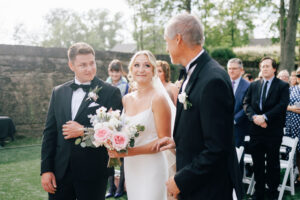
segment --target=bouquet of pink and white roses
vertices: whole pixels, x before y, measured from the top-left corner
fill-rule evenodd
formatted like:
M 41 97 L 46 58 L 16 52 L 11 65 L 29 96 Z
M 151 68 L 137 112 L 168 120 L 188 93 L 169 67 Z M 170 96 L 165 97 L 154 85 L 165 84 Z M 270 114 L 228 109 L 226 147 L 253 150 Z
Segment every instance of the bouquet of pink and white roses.
M 75 144 L 79 144 L 83 147 L 92 147 L 96 148 L 100 146 L 103 146 L 110 150 L 115 150 L 120 153 L 128 152 L 127 151 L 129 147 L 134 147 L 135 138 L 138 137 L 141 131 L 144 131 L 144 126 L 140 125 L 129 125 L 120 115 L 120 110 L 114 110 L 107 111 L 106 107 L 102 107 L 97 110 L 95 115 L 89 115 L 93 128 L 85 128 L 84 132 L 84 136 L 76 139 Z M 119 158 L 110 158 L 109 160 L 108 167 L 116 166 L 120 164 Z

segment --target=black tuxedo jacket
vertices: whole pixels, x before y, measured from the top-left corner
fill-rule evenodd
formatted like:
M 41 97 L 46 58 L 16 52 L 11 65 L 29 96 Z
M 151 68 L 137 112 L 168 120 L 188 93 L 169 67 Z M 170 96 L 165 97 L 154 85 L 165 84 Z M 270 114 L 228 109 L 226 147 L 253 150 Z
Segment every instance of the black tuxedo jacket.
M 94 180 L 107 177 L 107 169 L 108 155 L 106 150 L 104 147 L 94 148 L 89 147 L 83 148 L 79 145 L 74 145 L 75 139 L 64 139 L 62 132 L 62 127 L 67 121 L 71 120 L 71 103 L 73 91 L 70 86 L 73 81 L 70 81 L 54 88 L 52 93 L 45 128 L 43 134 L 41 157 L 41 173 L 48 172 L 53 172 L 58 180 L 62 179 L 69 165 L 72 172 L 73 178 L 79 180 Z M 100 106 L 90 107 L 89 106 L 94 100 L 86 100 L 87 94 L 81 104 L 74 121 L 86 127 L 91 127 L 90 120 L 87 115 L 95 114 L 95 110 L 103 106 L 109 109 L 122 109 L 122 104 L 120 90 L 117 88 L 110 85 L 95 77 L 90 84 L 93 89 L 97 86 L 102 89 L 98 93 L 99 97 L 96 102 Z
M 268 91 L 265 104 L 262 111 L 260 108 L 260 99 L 262 88 L 263 80 L 259 80 L 254 82 L 250 84 L 248 91 L 244 99 L 244 109 L 249 120 L 253 122 L 252 115 L 258 115 L 265 114 L 267 118 L 267 128 L 262 128 L 258 126 L 251 122 L 250 132 L 251 136 L 276 136 L 281 137 L 283 134 L 283 129 L 285 122 L 286 111 L 289 101 L 289 84 L 275 77 L 274 78 Z
M 186 199 L 193 200 L 197 199 L 214 200 L 221 200 L 232 199 L 232 192 L 234 187 L 238 196 L 238 200 L 242 198 L 241 188 L 242 184 L 234 143 L 233 134 L 233 124 L 234 96 L 229 76 L 224 69 L 205 52 L 197 59 L 197 64 L 186 87 L 185 91 L 188 97 L 188 101 L 193 105 L 188 109 L 184 111 L 183 104 L 178 101 L 174 132 L 174 138 L 176 145 L 176 156 L 177 172 L 175 175 L 175 181 L 180 190 L 180 199 Z

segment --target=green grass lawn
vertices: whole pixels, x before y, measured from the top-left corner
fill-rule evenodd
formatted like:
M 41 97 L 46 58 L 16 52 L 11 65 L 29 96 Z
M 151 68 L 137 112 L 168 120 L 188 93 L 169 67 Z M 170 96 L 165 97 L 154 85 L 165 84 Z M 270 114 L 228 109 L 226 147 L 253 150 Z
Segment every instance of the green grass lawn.
M 41 186 L 40 181 L 40 162 L 41 142 L 41 138 L 16 137 L 15 141 L 6 143 L 5 147 L 0 149 L 0 200 L 43 200 L 47 199 L 47 194 Z M 126 200 L 126 197 L 123 197 L 119 200 Z M 112 200 L 115 198 L 110 198 L 107 200 Z
M 40 164 L 41 138 L 20 137 L 16 137 L 15 141 L 7 143 L 4 148 L 0 148 L 0 200 L 43 200 L 47 199 L 47 194 L 41 186 L 40 181 Z M 296 187 L 296 196 L 291 196 L 289 192 L 284 192 L 284 200 L 300 200 L 300 187 Z M 119 200 L 125 200 L 128 198 L 126 197 L 119 198 Z M 110 198 L 107 200 L 112 200 L 115 198 Z

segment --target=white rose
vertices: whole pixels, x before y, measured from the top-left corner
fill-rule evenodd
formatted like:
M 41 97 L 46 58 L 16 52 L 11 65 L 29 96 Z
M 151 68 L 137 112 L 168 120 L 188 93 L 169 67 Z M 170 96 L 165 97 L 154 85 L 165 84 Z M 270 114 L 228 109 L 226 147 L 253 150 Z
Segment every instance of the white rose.
M 112 111 L 111 113 L 113 117 L 118 118 L 120 117 L 120 110 L 114 110 L 116 111 Z
M 130 136 L 131 137 L 135 136 L 134 135 L 137 131 L 136 126 L 129 126 L 128 129 Z
M 93 99 L 97 98 L 97 94 L 93 92 L 89 92 L 88 95 L 88 97 Z
M 120 121 L 117 119 L 113 117 L 109 120 L 109 122 L 110 126 L 114 127 L 118 127 L 116 126 L 120 125 Z
M 178 99 L 180 103 L 185 103 L 186 99 L 186 97 L 187 97 L 185 92 L 182 92 L 182 93 L 178 95 Z

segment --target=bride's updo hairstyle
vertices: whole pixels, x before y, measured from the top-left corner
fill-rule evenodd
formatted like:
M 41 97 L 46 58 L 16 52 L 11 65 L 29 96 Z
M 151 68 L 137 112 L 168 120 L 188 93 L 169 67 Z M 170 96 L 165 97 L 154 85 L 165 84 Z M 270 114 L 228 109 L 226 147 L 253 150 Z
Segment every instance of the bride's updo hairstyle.
M 128 77 L 127 75 L 129 82 L 130 80 L 130 84 L 134 84 L 134 82 L 132 74 L 132 69 L 137 56 L 141 55 L 145 55 L 148 59 L 150 64 L 153 68 L 153 76 L 156 76 L 157 72 L 157 68 L 156 59 L 154 55 L 148 50 L 143 50 L 136 52 L 131 59 L 128 67 L 128 72 L 129 70 Z

